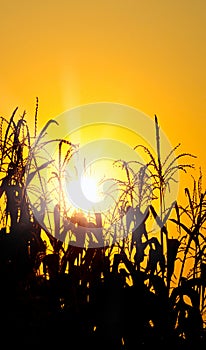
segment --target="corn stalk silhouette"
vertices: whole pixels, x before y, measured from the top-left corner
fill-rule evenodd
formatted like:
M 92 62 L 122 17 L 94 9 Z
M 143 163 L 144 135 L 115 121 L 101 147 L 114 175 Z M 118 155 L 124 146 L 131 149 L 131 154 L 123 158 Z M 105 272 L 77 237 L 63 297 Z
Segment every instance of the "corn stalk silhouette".
M 1 127 L 1 133 L 3 138 L 1 141 L 1 160 L 0 169 L 1 173 L 5 173 L 5 175 L 2 179 L 0 190 L 0 197 L 5 196 L 6 206 L 4 219 L 2 216 L 1 224 L 7 226 L 9 217 L 10 217 L 10 226 L 12 231 L 14 230 L 17 224 L 29 220 L 29 213 L 27 209 L 27 199 L 24 190 L 25 170 L 27 157 L 30 149 L 30 135 L 28 127 L 25 120 L 25 111 L 16 123 L 14 119 L 18 108 L 16 108 L 11 116 L 10 121 L 6 123 L 5 133 L 3 136 L 3 124 Z M 2 123 L 6 120 L 2 119 Z
M 185 207 L 179 204 L 176 208 L 177 215 L 177 219 L 171 218 L 169 219 L 176 224 L 180 233 L 184 231 L 186 235 L 181 235 L 180 244 L 180 252 L 182 252 L 181 262 L 181 266 L 179 274 L 178 284 L 179 288 L 186 284 L 185 269 L 186 262 L 189 261 L 190 268 L 186 278 L 189 279 L 191 293 L 197 293 L 198 305 L 202 314 L 205 314 L 205 262 L 205 251 L 206 247 L 204 229 L 205 231 L 206 211 L 206 191 L 203 191 L 202 184 L 202 173 L 200 168 L 199 178 L 196 180 L 193 176 L 193 187 L 192 192 L 189 188 L 185 188 L 185 193 L 188 203 Z
M 167 209 L 165 201 L 166 192 L 170 190 L 171 182 L 177 182 L 177 176 L 178 171 L 183 171 L 186 173 L 188 168 L 193 169 L 195 164 L 180 163 L 180 160 L 187 157 L 192 158 L 197 158 L 189 153 L 183 153 L 176 155 L 176 152 L 180 145 L 175 146 L 163 160 L 161 156 L 161 144 L 159 126 L 157 116 L 155 116 L 156 157 L 149 148 L 141 144 L 134 147 L 136 151 L 143 150 L 149 160 L 144 164 L 136 161 L 131 161 L 127 162 L 120 159 L 113 164 L 120 166 L 126 175 L 126 181 L 116 180 L 120 189 L 120 194 L 119 201 L 117 205 L 121 204 L 121 208 L 122 214 L 126 216 L 127 221 L 126 226 L 126 237 L 129 237 L 129 232 L 133 225 L 132 237 L 130 245 L 130 256 L 131 254 L 131 249 L 136 248 L 135 259 L 136 266 L 139 270 L 144 259 L 146 247 L 149 247 L 149 256 L 146 271 L 150 272 L 152 276 L 157 270 L 157 264 L 159 263 L 162 276 L 166 281 L 169 294 L 170 282 L 171 276 L 173 272 L 173 266 L 179 244 L 168 237 L 167 222 L 173 209 L 177 205 L 175 200 Z M 156 238 L 149 239 L 149 235 L 147 227 L 148 218 L 151 213 L 157 224 L 160 230 L 160 241 Z M 158 215 L 156 207 L 159 207 L 159 213 Z M 164 260 L 167 255 L 167 262 Z
M 39 224 L 36 220 L 27 193 L 27 188 L 35 174 L 41 179 L 40 171 L 50 165 L 50 161 L 44 162 L 39 168 L 37 164 L 32 168 L 30 165 L 34 150 L 31 145 L 32 141 L 35 137 L 30 134 L 29 128 L 26 119 L 26 111 L 15 121 L 18 108 L 16 108 L 8 122 L 5 118 L 1 118 L 1 146 L 0 150 L 1 154 L 0 168 L 0 172 L 4 175 L 1 179 L 0 193 L 1 203 L 1 216 L 0 220 L 2 236 L 3 241 L 13 241 L 14 250 L 12 253 L 11 263 L 17 270 L 17 274 L 20 274 L 20 269 L 24 270 L 25 266 L 18 267 L 18 263 L 23 264 L 23 259 L 30 259 L 34 268 L 37 254 L 41 251 L 45 251 L 45 246 L 41 236 L 41 228 Z M 43 129 L 36 143 L 36 147 L 40 147 L 40 140 L 42 136 L 51 122 L 50 120 Z M 40 205 L 40 211 L 44 216 L 45 203 L 42 198 Z M 35 119 L 37 123 L 37 119 L 38 99 L 37 101 Z M 18 247 L 22 254 L 20 259 L 17 253 Z M 3 236 L 5 231 L 8 236 Z

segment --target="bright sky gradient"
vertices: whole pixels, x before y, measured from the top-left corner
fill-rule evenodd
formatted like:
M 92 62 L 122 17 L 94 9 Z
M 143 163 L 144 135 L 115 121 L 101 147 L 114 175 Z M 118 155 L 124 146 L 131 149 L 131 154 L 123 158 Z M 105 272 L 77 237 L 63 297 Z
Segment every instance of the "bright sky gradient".
M 205 149 L 206 125 L 206 0 L 148 0 L 144 1 L 132 0 L 42 0 L 18 0 L 14 1 L 0 0 L 0 36 L 1 40 L 0 71 L 0 115 L 9 118 L 15 107 L 19 106 L 19 115 L 25 110 L 33 128 L 36 95 L 39 99 L 39 127 L 43 126 L 45 121 L 58 115 L 68 109 L 82 104 L 106 101 L 124 104 L 137 108 L 152 117 L 156 114 L 162 128 L 174 146 L 181 141 L 181 151 L 193 153 L 199 157 L 196 165 L 201 165 L 206 178 Z

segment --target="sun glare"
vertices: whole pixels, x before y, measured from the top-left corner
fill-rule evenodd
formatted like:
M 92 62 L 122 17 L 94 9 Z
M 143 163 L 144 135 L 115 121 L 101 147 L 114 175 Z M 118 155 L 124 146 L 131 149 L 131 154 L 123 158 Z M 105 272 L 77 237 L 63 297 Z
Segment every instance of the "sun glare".
M 81 185 L 82 191 L 87 200 L 91 202 L 96 203 L 100 202 L 102 199 L 101 189 L 100 186 L 97 181 L 94 177 L 82 176 L 81 181 Z
M 102 204 L 104 200 L 103 189 L 98 178 L 83 174 L 81 177 L 69 181 L 69 183 L 65 184 L 67 189 L 67 197 L 69 201 L 74 207 L 86 212 L 91 211 L 95 212 L 105 208 L 103 204 Z

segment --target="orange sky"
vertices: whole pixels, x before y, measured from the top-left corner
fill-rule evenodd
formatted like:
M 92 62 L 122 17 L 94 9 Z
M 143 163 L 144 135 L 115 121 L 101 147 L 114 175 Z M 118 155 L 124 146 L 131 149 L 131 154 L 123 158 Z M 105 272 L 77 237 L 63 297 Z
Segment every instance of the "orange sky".
M 32 1 L 20 0 L 14 1 L 0 0 L 0 33 L 1 37 L 0 76 L 0 114 L 8 119 L 15 108 L 19 105 L 19 114 L 26 110 L 32 124 L 37 95 L 39 99 L 39 128 L 47 120 L 54 117 L 68 109 L 82 104 L 103 101 L 125 104 L 137 108 L 152 117 L 157 114 L 161 126 L 173 145 L 181 142 L 181 151 L 189 152 L 198 156 L 197 166 L 201 165 L 206 177 L 206 170 L 204 148 L 205 144 L 206 112 L 206 0 L 157 0 L 140 1 L 136 0 L 78 0 L 72 1 L 68 0 Z

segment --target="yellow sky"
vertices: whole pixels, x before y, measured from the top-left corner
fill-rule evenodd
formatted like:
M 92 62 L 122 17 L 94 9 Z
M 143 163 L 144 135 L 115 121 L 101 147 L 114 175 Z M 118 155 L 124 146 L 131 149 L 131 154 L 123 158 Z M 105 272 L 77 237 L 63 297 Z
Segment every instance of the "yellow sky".
M 81 104 L 106 101 L 124 104 L 137 108 L 152 117 L 157 114 L 161 126 L 173 145 L 182 142 L 181 151 L 189 152 L 198 156 L 197 164 L 201 165 L 206 176 L 205 154 L 206 104 L 206 0 L 148 0 L 144 1 L 132 0 L 71 0 L 29 0 L 0 0 L 0 35 L 1 39 L 0 70 L 0 115 L 9 118 L 15 107 L 19 105 L 19 114 L 25 110 L 32 124 L 37 95 L 39 99 L 39 128 L 47 120 L 55 117 L 66 110 Z

